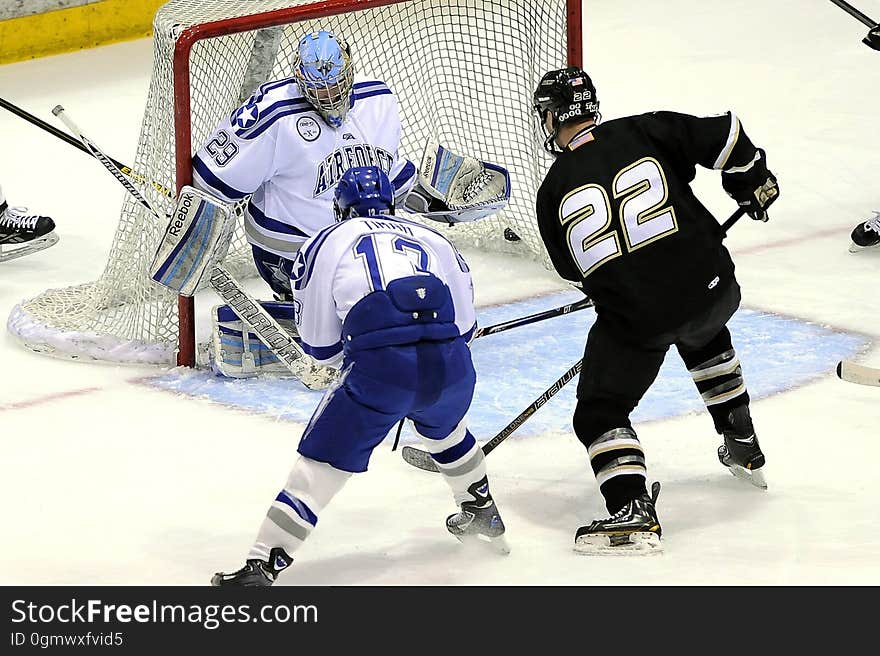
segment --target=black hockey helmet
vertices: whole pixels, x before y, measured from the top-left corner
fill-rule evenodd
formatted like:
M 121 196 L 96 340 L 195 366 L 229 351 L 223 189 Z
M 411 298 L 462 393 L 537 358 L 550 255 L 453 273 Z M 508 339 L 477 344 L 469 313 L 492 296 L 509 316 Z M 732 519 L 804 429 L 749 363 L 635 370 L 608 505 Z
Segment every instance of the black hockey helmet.
M 534 93 L 533 108 L 538 117 L 545 135 L 544 148 L 553 155 L 561 152 L 555 142 L 560 126 L 575 120 L 599 120 L 599 105 L 594 84 L 588 75 L 578 67 L 572 66 L 550 71 L 542 77 Z M 553 116 L 552 131 L 548 132 L 545 120 L 548 112 Z

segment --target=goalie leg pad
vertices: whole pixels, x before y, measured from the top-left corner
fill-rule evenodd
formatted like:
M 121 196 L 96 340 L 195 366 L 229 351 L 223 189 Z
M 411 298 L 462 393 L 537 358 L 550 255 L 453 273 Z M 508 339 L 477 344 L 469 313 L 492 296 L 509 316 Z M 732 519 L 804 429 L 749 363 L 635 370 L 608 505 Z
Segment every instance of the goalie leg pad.
M 225 257 L 231 238 L 234 225 L 233 214 L 229 205 L 202 191 L 186 185 L 181 191 L 178 202 L 150 268 L 150 276 L 156 282 L 184 296 L 193 296 L 205 273 Z
M 294 377 L 290 371 L 254 333 L 249 331 L 241 320 L 228 305 L 219 305 L 212 308 L 213 329 L 210 360 L 212 369 L 216 374 L 233 378 L 248 378 L 260 375 L 272 375 L 282 377 Z M 294 319 L 293 303 L 260 302 L 260 304 L 293 338 L 297 337 Z

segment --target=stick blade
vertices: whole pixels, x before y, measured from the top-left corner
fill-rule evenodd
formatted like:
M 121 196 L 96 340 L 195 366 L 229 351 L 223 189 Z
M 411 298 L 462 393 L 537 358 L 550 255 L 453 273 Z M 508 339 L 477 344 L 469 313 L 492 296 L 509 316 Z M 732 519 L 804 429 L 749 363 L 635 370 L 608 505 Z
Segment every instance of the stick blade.
M 427 452 L 410 446 L 404 446 L 401 451 L 401 455 L 404 461 L 413 466 L 422 470 L 437 473 L 439 470 L 431 455 Z
M 875 368 L 857 364 L 846 360 L 838 362 L 836 371 L 839 378 L 845 381 L 863 385 L 874 386 L 880 387 L 880 368 Z

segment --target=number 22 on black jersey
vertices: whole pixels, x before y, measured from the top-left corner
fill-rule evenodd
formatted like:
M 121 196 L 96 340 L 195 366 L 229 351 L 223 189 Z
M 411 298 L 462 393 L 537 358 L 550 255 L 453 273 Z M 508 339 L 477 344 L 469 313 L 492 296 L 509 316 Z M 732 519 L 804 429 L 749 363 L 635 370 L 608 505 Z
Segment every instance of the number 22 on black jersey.
M 613 209 L 606 189 L 597 184 L 586 184 L 568 193 L 560 204 L 559 217 L 565 231 L 566 242 L 584 278 L 603 264 L 627 252 L 632 252 L 678 231 L 678 225 L 674 209 L 668 203 L 668 188 L 662 167 L 655 158 L 645 157 L 621 169 L 614 178 L 611 190 L 615 199 L 619 199 L 618 221 L 614 222 Z

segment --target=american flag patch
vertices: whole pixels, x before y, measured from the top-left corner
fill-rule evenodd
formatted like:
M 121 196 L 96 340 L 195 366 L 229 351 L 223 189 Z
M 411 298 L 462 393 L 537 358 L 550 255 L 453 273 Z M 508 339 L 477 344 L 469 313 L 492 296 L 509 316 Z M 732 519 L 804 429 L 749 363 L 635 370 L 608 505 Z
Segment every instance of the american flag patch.
M 584 144 L 594 140 L 595 138 L 591 132 L 587 132 L 576 136 L 571 141 L 568 146 L 569 150 L 574 150 L 580 146 Z

